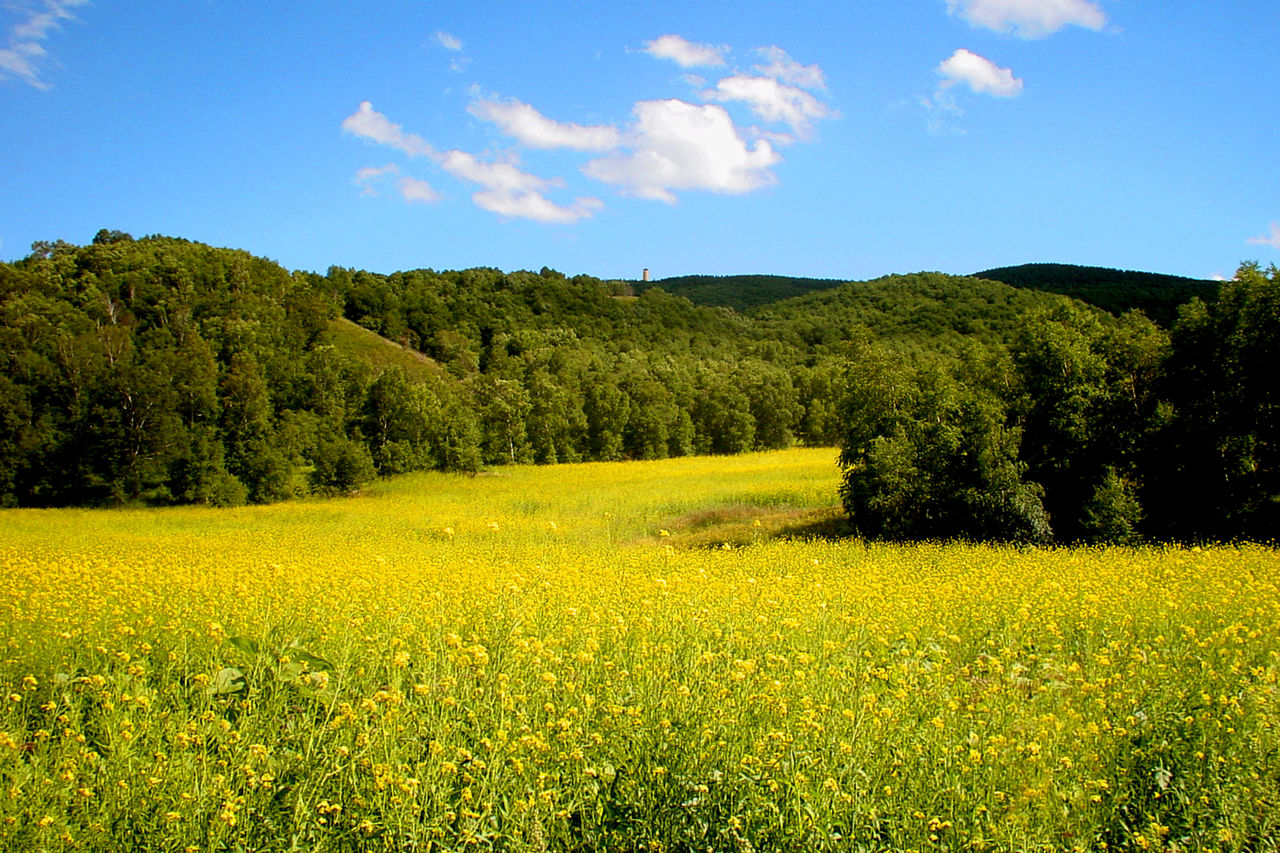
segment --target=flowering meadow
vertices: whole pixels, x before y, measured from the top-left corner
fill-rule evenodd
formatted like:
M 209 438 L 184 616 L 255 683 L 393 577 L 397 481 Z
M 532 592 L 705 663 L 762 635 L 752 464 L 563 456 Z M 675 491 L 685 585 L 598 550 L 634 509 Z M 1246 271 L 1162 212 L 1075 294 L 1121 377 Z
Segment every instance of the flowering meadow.
M 778 536 L 779 518 L 835 506 L 839 475 L 833 450 L 796 450 L 747 456 L 505 469 L 493 476 L 422 474 L 379 483 L 358 497 L 234 509 L 3 511 L 0 524 L 0 850 L 338 851 L 1276 850 L 1280 845 L 1280 557 L 1270 548 L 1025 549 L 965 544 L 891 545 Z M 684 528 L 713 509 L 749 519 L 759 535 L 716 546 L 714 527 L 690 547 Z

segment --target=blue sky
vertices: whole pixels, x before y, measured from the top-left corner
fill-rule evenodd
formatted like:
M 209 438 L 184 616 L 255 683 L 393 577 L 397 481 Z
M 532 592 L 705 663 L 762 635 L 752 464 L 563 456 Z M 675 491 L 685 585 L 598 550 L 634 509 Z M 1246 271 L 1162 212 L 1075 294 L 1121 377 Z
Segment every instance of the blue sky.
M 22 257 L 36 239 L 88 243 L 99 228 L 177 236 L 265 255 L 292 269 L 542 268 L 600 276 L 762 273 L 853 279 L 929 269 L 958 274 L 1024 262 L 1077 263 L 1205 277 L 1232 274 L 1241 260 L 1280 263 L 1280 4 L 1273 0 L 872 0 L 761 2 L 525 2 L 481 0 L 121 3 L 104 0 L 7 0 L 0 16 L 0 260 Z

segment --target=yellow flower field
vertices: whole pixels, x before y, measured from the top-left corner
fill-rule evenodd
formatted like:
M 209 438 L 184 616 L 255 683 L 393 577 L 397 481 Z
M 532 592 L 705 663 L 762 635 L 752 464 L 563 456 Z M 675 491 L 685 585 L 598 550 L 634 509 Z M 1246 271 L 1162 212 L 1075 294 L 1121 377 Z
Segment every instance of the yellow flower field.
M 906 546 L 761 537 L 747 546 L 681 548 L 678 524 L 703 509 L 744 507 L 775 514 L 834 505 L 839 474 L 829 449 L 733 457 L 508 469 L 491 476 L 418 475 L 382 483 L 356 498 L 229 510 L 9 511 L 0 512 L 0 692 L 0 850 L 759 850 L 1265 850 L 1280 847 L 1280 558 L 1268 547 L 1036 550 L 951 544 Z

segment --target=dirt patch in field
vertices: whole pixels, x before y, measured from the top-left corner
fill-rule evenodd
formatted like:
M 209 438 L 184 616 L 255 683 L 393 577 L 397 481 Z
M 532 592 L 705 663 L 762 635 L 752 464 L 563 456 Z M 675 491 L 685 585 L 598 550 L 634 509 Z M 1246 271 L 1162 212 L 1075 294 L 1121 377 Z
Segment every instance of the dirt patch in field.
M 838 507 L 814 509 L 784 509 L 743 505 L 733 505 L 693 511 L 665 521 L 652 533 L 652 539 L 677 548 L 735 548 L 775 539 L 833 539 L 848 536 L 850 532 L 846 518 Z

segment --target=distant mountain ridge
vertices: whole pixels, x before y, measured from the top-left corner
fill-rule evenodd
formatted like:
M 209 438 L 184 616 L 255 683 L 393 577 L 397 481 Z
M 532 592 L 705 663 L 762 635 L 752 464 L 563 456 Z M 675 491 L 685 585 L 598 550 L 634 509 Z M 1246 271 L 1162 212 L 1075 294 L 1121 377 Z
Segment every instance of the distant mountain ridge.
M 633 281 L 629 283 L 637 294 L 652 287 L 659 287 L 671 294 L 685 297 L 696 305 L 731 308 L 741 313 L 787 299 L 806 295 L 812 292 L 831 289 L 845 284 L 849 280 L 794 277 L 774 275 L 731 275 L 727 276 L 687 275 L 652 281 Z
M 1015 287 L 1056 293 L 1078 299 L 1117 315 L 1133 309 L 1141 310 L 1154 321 L 1168 327 L 1176 317 L 1178 306 L 1197 297 L 1208 300 L 1216 298 L 1220 282 L 1163 274 L 1056 263 L 1033 263 L 974 272 L 974 277 L 998 281 Z
M 975 273 L 969 277 L 995 281 L 1024 290 L 1036 290 L 1075 298 L 1117 315 L 1136 308 L 1161 325 L 1169 326 L 1176 317 L 1178 306 L 1196 297 L 1211 300 L 1216 297 L 1219 282 L 1164 274 L 1068 264 L 1030 263 L 990 269 Z M 694 305 L 730 308 L 741 313 L 747 313 L 791 299 L 838 288 L 851 282 L 847 280 L 810 278 L 773 275 L 687 275 L 646 282 L 636 281 L 627 282 L 636 293 L 655 287 L 690 300 Z

